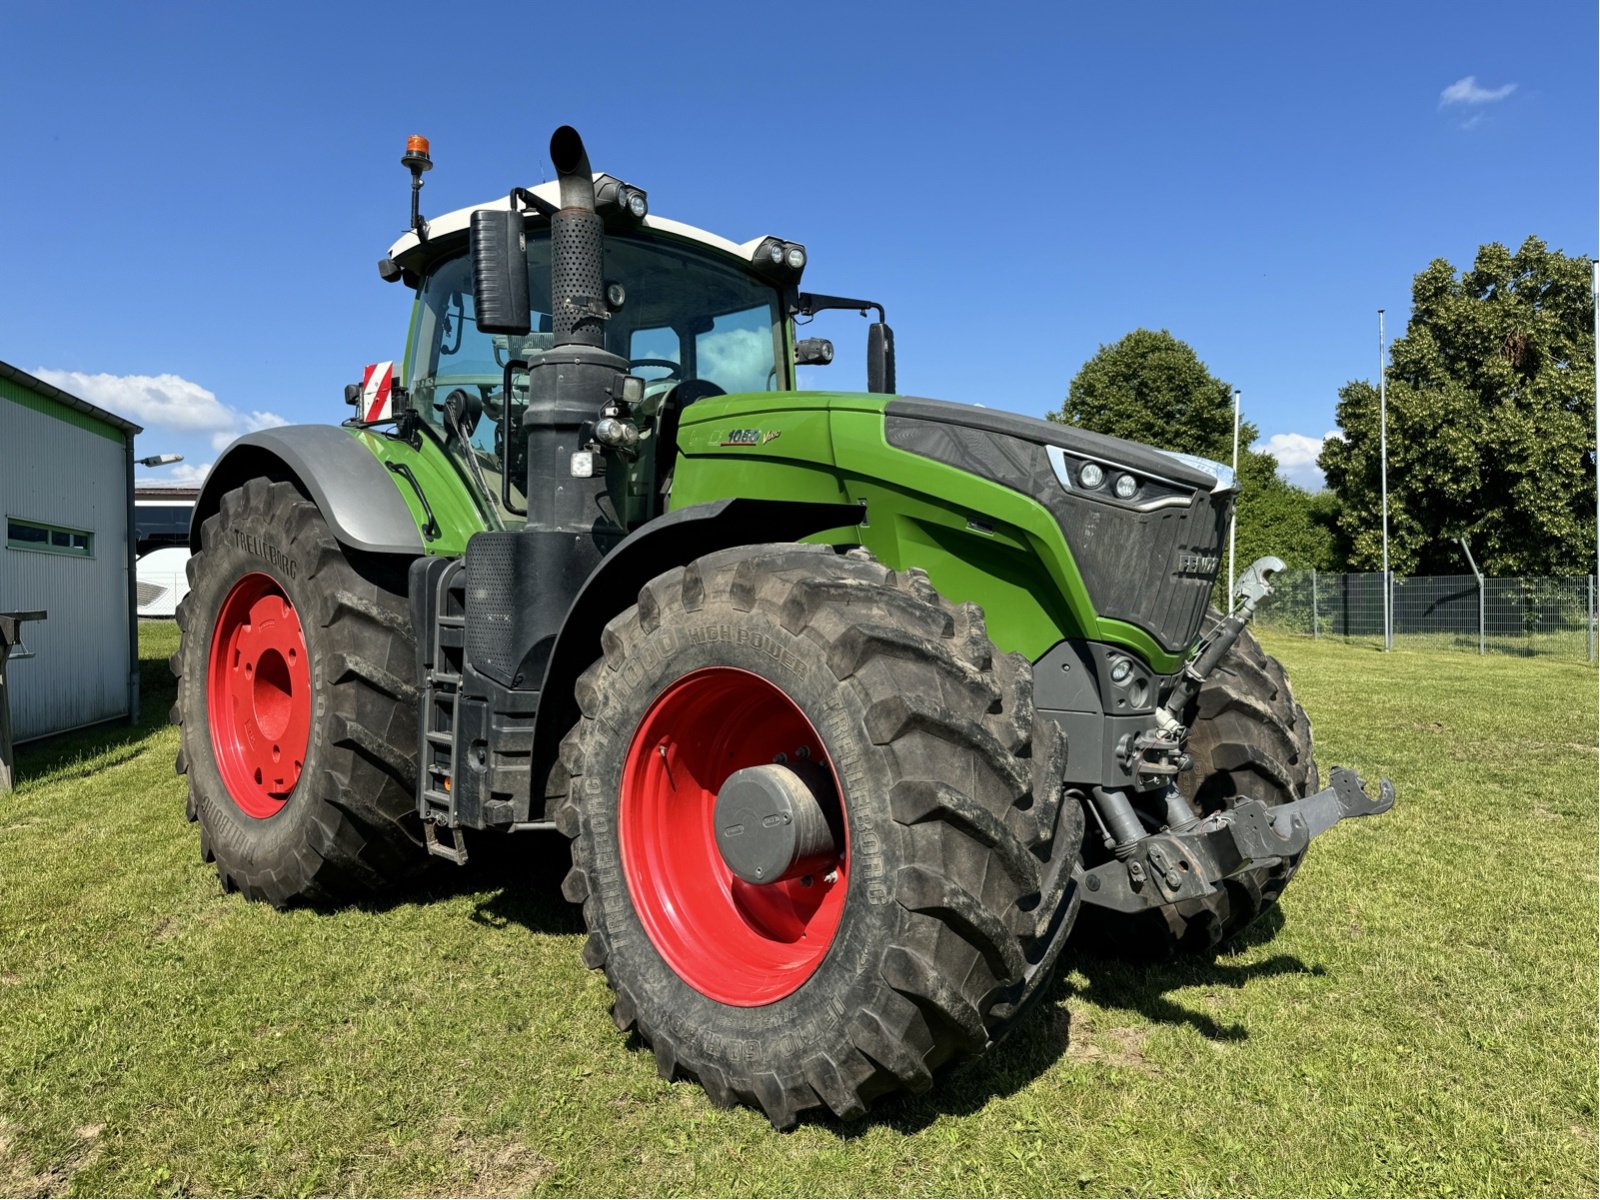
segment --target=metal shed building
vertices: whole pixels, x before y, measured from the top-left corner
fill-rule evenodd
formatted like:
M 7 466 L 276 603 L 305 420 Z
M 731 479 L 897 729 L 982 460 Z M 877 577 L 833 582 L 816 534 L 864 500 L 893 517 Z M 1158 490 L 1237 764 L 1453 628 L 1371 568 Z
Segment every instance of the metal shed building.
M 134 607 L 133 444 L 140 427 L 0 361 L 0 612 L 46 610 L 47 620 L 22 627 L 27 656 L 12 655 L 7 669 L 14 740 L 18 742 L 138 713 L 137 620 Z

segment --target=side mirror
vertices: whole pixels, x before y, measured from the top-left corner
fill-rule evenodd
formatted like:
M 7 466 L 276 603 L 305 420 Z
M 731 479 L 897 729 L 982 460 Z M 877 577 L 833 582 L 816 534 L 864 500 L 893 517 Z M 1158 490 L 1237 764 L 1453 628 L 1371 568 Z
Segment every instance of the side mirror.
M 834 360 L 834 348 L 830 339 L 818 338 L 807 338 L 796 341 L 794 359 L 796 365 L 828 365 Z
M 870 325 L 868 332 L 867 361 L 868 391 L 874 393 L 892 393 L 896 390 L 894 344 L 893 331 L 885 322 L 879 321 Z
M 491 334 L 526 335 L 530 332 L 531 311 L 528 291 L 526 249 L 522 213 L 508 210 L 481 209 L 473 212 L 470 223 L 470 248 L 473 267 L 473 290 L 477 327 L 481 332 Z

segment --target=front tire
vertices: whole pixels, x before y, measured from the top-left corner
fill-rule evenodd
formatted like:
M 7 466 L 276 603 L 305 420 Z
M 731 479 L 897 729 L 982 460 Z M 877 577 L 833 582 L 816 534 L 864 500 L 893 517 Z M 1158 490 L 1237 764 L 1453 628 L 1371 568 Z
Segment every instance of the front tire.
M 604 632 L 604 655 L 577 685 L 582 717 L 563 743 L 556 823 L 573 842 L 574 865 L 563 891 L 582 905 L 589 932 L 584 961 L 604 970 L 615 993 L 614 1019 L 653 1046 L 661 1075 L 696 1078 L 716 1103 L 757 1105 L 781 1129 L 818 1106 L 853 1118 L 884 1093 L 925 1090 L 941 1065 L 983 1051 L 1037 994 L 1077 902 L 1053 863 L 1075 860 L 1082 826 L 1059 816 L 1058 787 L 1035 788 L 1027 662 L 992 651 L 975 605 L 951 606 L 916 571 L 898 575 L 857 552 L 788 544 L 725 550 L 659 576 Z M 728 775 L 781 757 L 825 768 L 837 854 L 805 877 L 754 887 L 732 876 L 716 848 L 710 808 Z
M 201 526 L 201 549 L 188 562 L 191 590 L 177 611 L 182 640 L 173 661 L 179 693 L 173 713 L 183 736 L 176 767 L 188 780 L 187 816 L 199 823 L 202 858 L 215 864 L 222 887 L 281 907 L 297 902 L 340 903 L 372 894 L 413 874 L 425 860 L 414 797 L 417 708 L 414 655 L 403 569 L 382 559 L 345 553 L 316 507 L 290 484 L 256 479 L 222 497 L 219 511 Z

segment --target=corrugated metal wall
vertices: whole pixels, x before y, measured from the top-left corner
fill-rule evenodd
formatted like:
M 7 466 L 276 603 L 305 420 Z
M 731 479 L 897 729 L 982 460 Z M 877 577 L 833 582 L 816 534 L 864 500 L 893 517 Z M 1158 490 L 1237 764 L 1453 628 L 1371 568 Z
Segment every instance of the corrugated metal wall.
M 48 621 L 23 626 L 23 640 L 35 657 L 11 662 L 8 671 L 14 739 L 20 741 L 127 714 L 129 661 L 127 527 L 127 469 L 125 442 L 108 438 L 12 400 L 5 393 L 17 385 L 0 380 L 0 469 L 0 611 L 48 609 Z M 90 531 L 94 534 L 92 558 L 6 548 L 5 519 L 11 517 Z

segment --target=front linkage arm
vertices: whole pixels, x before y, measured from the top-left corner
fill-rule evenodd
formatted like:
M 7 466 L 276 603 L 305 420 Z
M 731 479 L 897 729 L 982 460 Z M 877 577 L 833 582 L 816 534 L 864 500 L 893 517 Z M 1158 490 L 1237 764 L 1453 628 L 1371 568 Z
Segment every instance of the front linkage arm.
M 1222 881 L 1248 869 L 1270 865 L 1303 852 L 1311 839 L 1343 819 L 1384 813 L 1394 805 L 1395 793 L 1391 782 L 1381 779 L 1376 800 L 1366 793 L 1363 781 L 1352 771 L 1335 766 L 1326 789 L 1290 803 L 1270 807 L 1257 799 L 1241 798 L 1228 810 L 1200 817 L 1172 781 L 1189 762 L 1181 749 L 1188 732 L 1181 715 L 1234 644 L 1271 588 L 1269 579 L 1286 565 L 1270 555 L 1254 562 L 1235 585 L 1236 607 L 1197 648 L 1164 706 L 1156 712 L 1156 725 L 1125 747 L 1144 790 L 1164 788 L 1167 825 L 1160 832 L 1146 832 L 1126 792 L 1093 788 L 1093 810 L 1115 858 L 1084 873 L 1085 902 L 1126 913 L 1210 895 Z
M 1356 773 L 1338 766 L 1330 773 L 1330 787 L 1290 804 L 1269 807 L 1254 799 L 1241 799 L 1234 807 L 1183 827 L 1172 828 L 1140 838 L 1127 858 L 1117 858 L 1084 873 L 1085 902 L 1126 913 L 1209 895 L 1221 881 L 1252 867 L 1266 866 L 1303 852 L 1310 840 L 1343 819 L 1385 813 L 1395 802 L 1394 788 L 1388 780 L 1380 780 L 1378 798 L 1369 797 Z

